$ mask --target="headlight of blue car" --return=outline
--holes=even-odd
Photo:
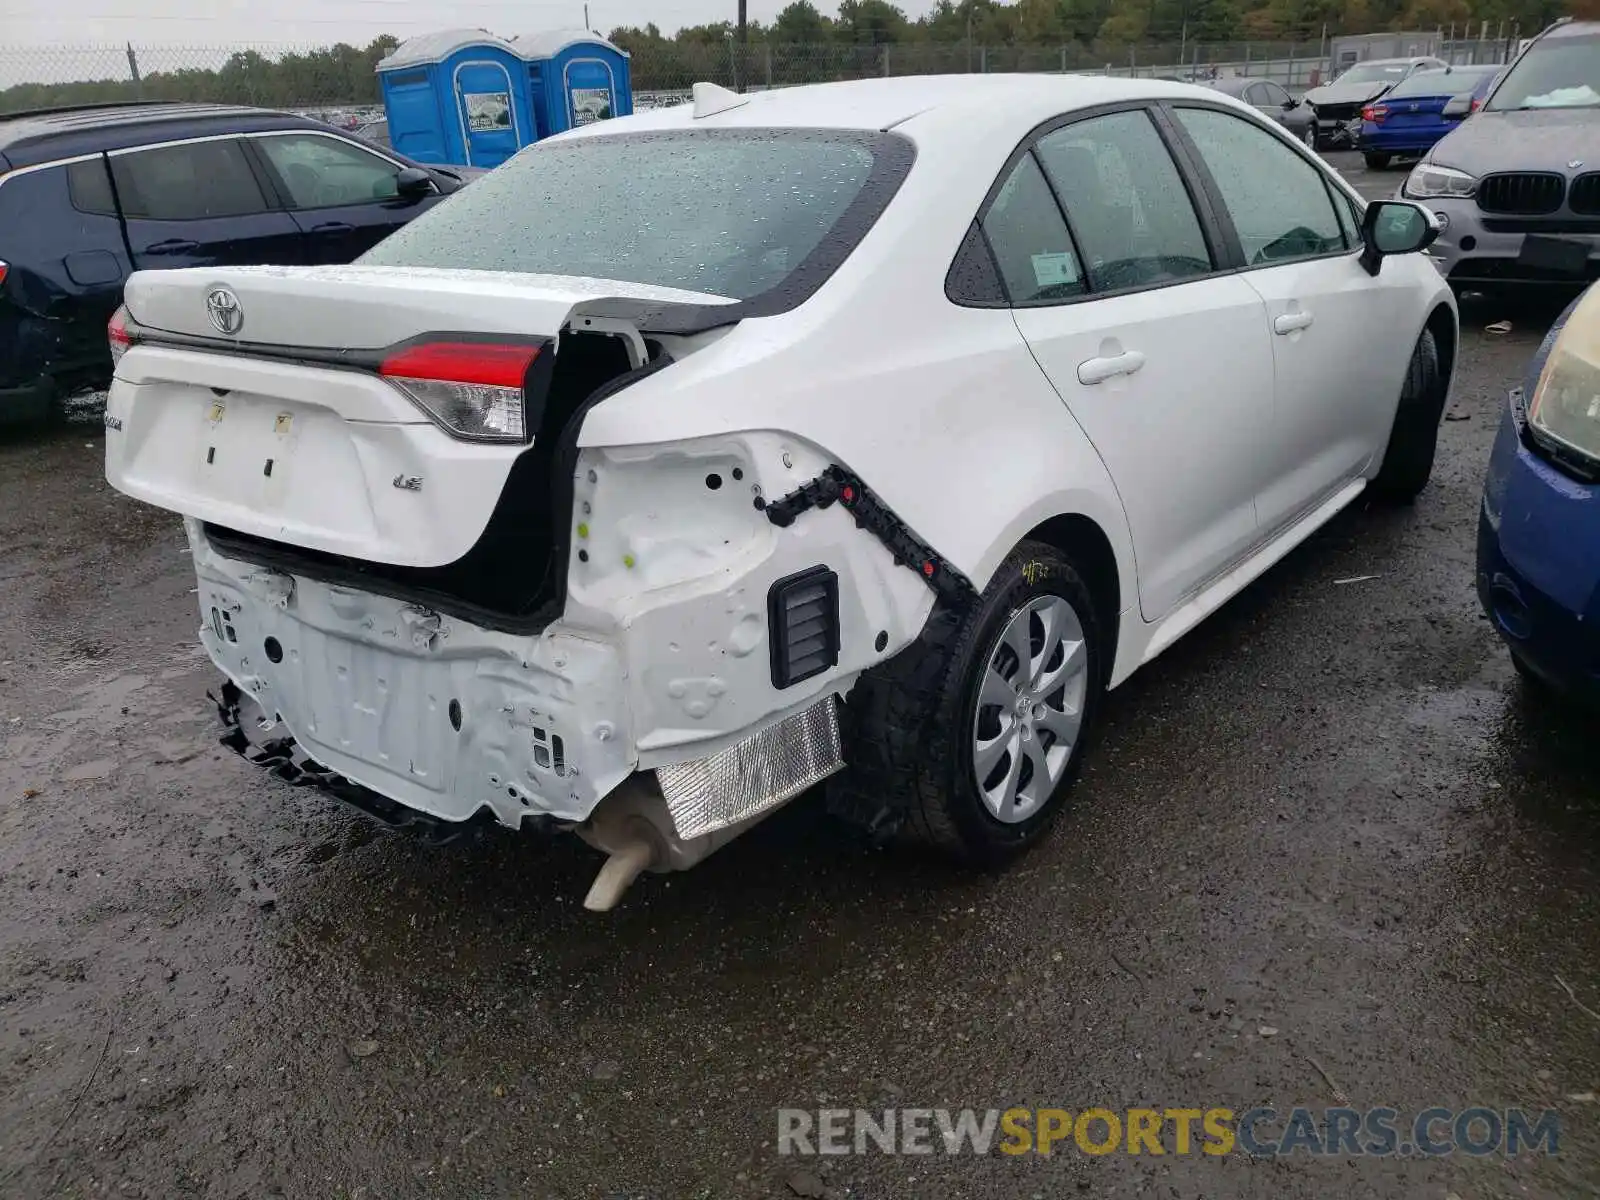
[[[1600,477],[1600,287],[1591,287],[1573,311],[1553,344],[1528,406],[1528,427],[1536,442],[1551,455],[1588,478]]]

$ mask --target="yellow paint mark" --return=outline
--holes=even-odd
[[[1047,565],[1040,561],[1034,560],[1025,564],[1022,568],[1022,574],[1026,582],[1031,585],[1036,583],[1048,573]]]
[[[287,434],[291,427],[293,418],[291,413],[281,413],[276,417],[274,429],[275,433],[279,435]]]
[[[580,538],[587,538],[589,535],[589,530],[586,523],[580,523],[577,527],[577,533]]]
[[[222,418],[225,412],[225,405],[214,402],[211,407],[209,417],[209,421],[213,423],[219,422]]]
[[[630,554],[623,556],[623,563],[626,568],[632,569],[635,565],[635,558]]]

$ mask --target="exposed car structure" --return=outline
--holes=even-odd
[[[1511,391],[1487,470],[1478,530],[1477,583],[1480,601],[1522,675],[1536,683],[1592,705],[1600,704],[1600,522],[1600,285],[1593,285],[1560,316],[1529,363],[1526,380]]]
[[[107,478],[124,493],[183,514],[198,575],[203,644],[228,681],[217,697],[231,745],[285,778],[330,790],[384,819],[449,836],[472,822],[573,830],[611,855],[586,903],[607,909],[640,870],[685,867],[823,778],[837,810],[882,833],[901,831],[973,862],[1000,862],[1039,839],[1062,810],[1105,689],[1127,678],[1367,489],[1404,501],[1427,483],[1458,336],[1453,295],[1421,253],[1435,229],[1419,205],[1363,201],[1318,158],[1247,106],[1203,88],[1148,80],[982,75],[868,80],[742,95],[699,84],[693,105],[595,124],[532,146],[347,267],[139,273],[111,330],[121,356],[107,406]]]
[[[1600,277],[1600,23],[1562,20],[1539,35],[1505,71],[1477,111],[1436,144],[1406,178],[1399,195],[1426,203],[1444,226],[1431,255],[1454,287],[1476,290],[1555,285],[1575,288]]]
[[[1417,72],[1361,109],[1362,123],[1358,146],[1369,169],[1384,170],[1396,156],[1417,156],[1422,154],[1466,117],[1476,111],[1503,67],[1493,65],[1455,67]]]
[[[204,265],[346,263],[465,182],[466,172],[424,167],[305,116],[259,109],[186,102],[91,105],[0,115],[0,423],[42,417],[59,397],[109,382],[111,367],[104,331],[132,271]]]
[[[1415,56],[1407,58],[1377,59],[1357,63],[1329,83],[1308,90],[1301,100],[1311,108],[1315,118],[1314,130],[1315,148],[1354,147],[1359,135],[1362,108],[1417,71],[1442,68],[1447,65],[1443,60],[1426,56]]]

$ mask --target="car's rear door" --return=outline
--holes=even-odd
[[[1374,278],[1362,267],[1350,204],[1313,157],[1247,117],[1218,108],[1178,105],[1172,113],[1199,165],[1199,174],[1240,253],[1244,272],[1238,277],[1262,297],[1274,365],[1276,400],[1273,416],[1255,438],[1262,464],[1270,471],[1257,502],[1263,531],[1271,534],[1363,474],[1373,455],[1383,448],[1415,334],[1404,318],[1407,310],[1397,271]]]
[[[397,196],[396,177],[402,165],[344,138],[314,130],[252,134],[249,144],[299,229],[305,234],[308,260],[314,263],[348,263],[441,199],[437,189],[426,197]]]
[[[292,264],[305,262],[304,238],[299,227],[264,185],[238,136],[202,138],[116,151],[108,156],[135,270],[217,265]]]
[[[1220,273],[1204,223],[1150,111],[1137,107],[1063,122],[1040,135],[1019,159],[981,222],[1009,291],[1017,325],[1052,383],[1107,465],[1126,509],[1138,564],[1140,606],[1147,621],[1158,619],[1247,552],[1259,536],[1253,498],[1264,480],[1256,433],[1270,418],[1274,394],[1262,299],[1241,278]],[[1043,447],[1019,447],[1019,453],[1050,453]]]

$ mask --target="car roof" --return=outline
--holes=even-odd
[[[192,103],[135,103],[74,106],[0,115],[0,158],[19,168],[62,159],[179,138],[283,128],[324,128],[320,122],[293,114],[250,107]]]
[[[1222,78],[1212,81],[1207,85],[1210,89],[1232,96],[1240,96],[1248,86],[1258,83],[1275,83],[1275,81],[1254,77],[1239,76]]]
[[[1187,83],[1090,75],[1024,74],[1019,73],[892,77],[796,86],[742,95],[738,106],[696,119],[693,103],[665,107],[589,125],[557,136],[557,140],[669,129],[778,127],[887,130],[915,120],[917,133],[935,131],[944,124],[1016,125],[1020,134],[1049,116],[1116,102],[1142,99],[1219,96],[1213,89]]]

